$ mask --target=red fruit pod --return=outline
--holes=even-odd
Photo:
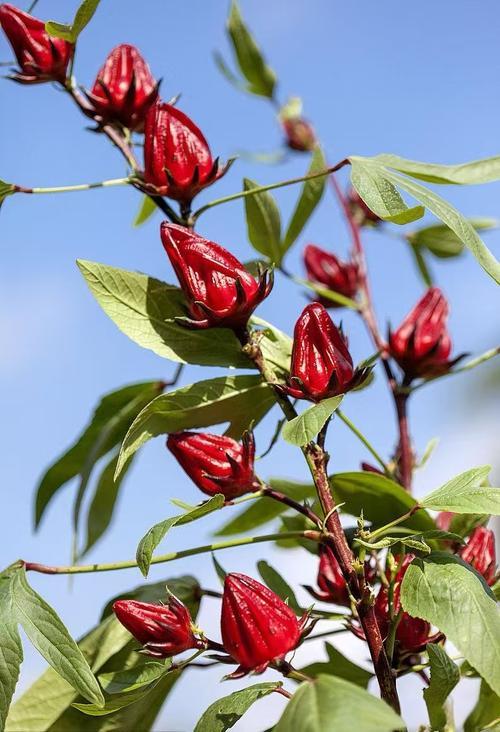
[[[218,159],[213,160],[209,146],[201,131],[187,115],[171,104],[158,102],[150,108],[146,116],[144,131],[144,179],[146,184],[157,193],[178,201],[185,206],[189,205],[194,197],[204,188],[212,184],[227,172],[229,165],[221,166]]]
[[[236,678],[250,672],[262,673],[270,663],[282,660],[287,653],[295,649],[299,643],[304,621],[299,621],[290,607],[273,592],[257,581],[243,574],[231,573],[225,577],[221,617],[221,630],[224,649],[240,665],[231,677]]]
[[[318,590],[309,586],[305,586],[312,596],[320,601],[346,606],[350,606],[349,594],[346,581],[343,576],[339,565],[331,548],[326,545],[321,545],[319,552],[319,562],[317,578]]]
[[[368,371],[355,369],[346,341],[342,333],[334,324],[323,305],[315,302],[306,306],[295,325],[290,374],[286,386],[281,388],[293,398],[306,399],[315,402],[344,393],[358,385],[366,378]]]
[[[0,8],[0,25],[8,39],[18,62],[20,68],[12,74],[11,78],[21,83],[30,84],[52,81],[65,82],[68,66],[74,51],[74,45],[62,39],[50,36],[46,31],[44,22],[7,3],[1,3]]]
[[[255,445],[252,433],[246,432],[243,436],[241,444],[229,437],[206,433],[183,432],[168,435],[167,446],[184,470],[202,492],[208,495],[223,494],[228,501],[247,493],[260,489],[260,484],[254,472]]]
[[[154,657],[170,657],[191,648],[205,648],[205,643],[194,636],[192,620],[188,610],[174,595],[169,594],[167,603],[163,605],[148,603],[132,600],[118,600],[113,605],[114,613],[120,622],[144,647],[144,652]]]
[[[261,273],[257,281],[232,254],[222,247],[181,226],[164,222],[161,226],[161,235],[162,241],[188,302],[190,318],[183,321],[185,325],[196,328],[225,327],[238,331],[244,329],[251,315],[258,305],[269,295],[273,283],[267,271]]]
[[[418,377],[427,378],[444,373],[450,369],[458,360],[448,361],[451,350],[451,341],[447,328],[448,304],[440,289],[432,286],[428,290],[402,322],[398,329],[393,332],[389,332],[389,350],[391,355],[397,362],[405,373],[408,380]]]
[[[359,287],[358,268],[354,262],[344,262],[333,254],[326,251],[312,244],[305,246],[303,257],[308,279],[312,282],[317,283],[334,292],[349,298],[355,298]],[[319,301],[326,307],[341,307],[341,305],[320,296]]]
[[[480,573],[489,585],[494,585],[496,578],[496,560],[495,537],[494,532],[482,526],[479,526],[474,529],[469,538],[466,545],[458,551],[458,555]]]
[[[86,94],[94,109],[101,119],[103,124],[113,123],[138,132],[143,130],[146,115],[149,109],[156,101],[158,94],[158,85],[152,75],[148,65],[136,47],[128,44],[120,44],[110,52],[98,74],[91,91]]]

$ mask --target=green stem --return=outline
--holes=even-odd
[[[378,537],[386,532],[393,527],[412,517],[422,507],[418,504],[415,504],[410,510],[403,515],[396,519],[370,533],[369,539],[371,540]]]
[[[344,159],[334,166],[321,171],[304,176],[290,179],[276,183],[258,187],[243,191],[238,192],[212,201],[206,204],[192,214],[192,220],[194,224],[201,214],[214,207],[228,202],[267,191],[295,184],[320,177],[326,176],[349,164],[349,159]]]
[[[201,546],[157,556],[151,560],[151,565],[164,563],[187,557],[234,547],[293,538],[303,538],[319,542],[322,538],[318,531],[290,531],[279,533],[269,534],[253,537],[247,537]],[[67,566],[48,566],[36,563],[24,562],[26,571],[35,571],[46,574],[59,574],[63,575],[72,574],[84,574],[98,572],[114,571],[124,569],[134,568],[138,566],[136,560],[99,564]]]
[[[337,409],[335,413],[358,438],[365,446],[382,468],[388,477],[393,477],[390,469],[381,456],[361,432],[341,410]]]
[[[16,192],[31,194],[47,194],[69,192],[76,192],[89,190],[97,188],[118,186],[122,185],[126,185],[130,183],[130,179],[127,177],[125,178],[112,179],[94,183],[65,186],[28,188],[20,186],[15,186]]]

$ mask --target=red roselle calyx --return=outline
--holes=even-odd
[[[358,385],[367,377],[369,369],[355,369],[346,340],[342,333],[334,324],[326,310],[320,303],[312,303],[305,307],[295,326],[290,375],[286,386],[280,388],[293,398],[306,399],[315,402],[344,393]]]
[[[305,119],[301,117],[290,117],[282,121],[283,129],[287,146],[294,151],[303,152],[309,152],[313,150],[317,142],[314,129],[310,123]]]
[[[229,164],[221,166],[218,158],[213,160],[207,141],[200,130],[188,116],[172,105],[158,102],[150,108],[146,116],[144,131],[144,179],[147,187],[157,193],[178,201],[185,206],[189,206],[193,198],[204,188],[214,183],[228,170]]]
[[[254,472],[255,443],[251,432],[246,432],[243,436],[241,444],[229,437],[212,434],[191,432],[183,432],[169,435],[166,445],[184,470],[202,492],[211,496],[222,493],[228,501],[246,493],[258,490],[261,486]]]
[[[353,299],[357,293],[359,284],[358,279],[358,266],[353,262],[344,262],[332,254],[312,244],[308,244],[305,248],[303,256],[308,279],[313,282],[317,283],[334,292]],[[325,307],[340,307],[342,306],[325,298],[318,298]]]
[[[447,328],[448,304],[440,289],[432,286],[424,295],[403,321],[399,328],[393,332],[389,331],[389,350],[391,355],[400,366],[409,380],[418,377],[427,378],[444,373],[450,369],[458,360],[448,361],[451,350],[451,342]]]
[[[423,651],[430,638],[431,627],[428,622],[411,616],[403,611],[396,632],[396,639],[399,645],[399,650],[415,653]],[[387,587],[382,585],[376,598],[374,607],[376,619],[383,637],[387,637],[390,627],[389,591]],[[392,607],[392,614],[395,619],[401,609],[400,593],[401,589],[401,583],[408,567],[415,558],[414,554],[406,554],[394,580]]]
[[[380,223],[381,220],[379,216],[372,211],[354,188],[351,188],[347,195],[347,203],[353,218],[358,226],[362,226],[369,225],[374,226]]]
[[[195,637],[193,623],[188,609],[173,595],[169,593],[167,603],[162,605],[130,600],[119,600],[114,603],[113,608],[115,614],[121,623],[143,646],[146,654],[157,657],[169,657],[192,648],[206,648],[206,642]]]
[[[0,5],[0,24],[10,43],[19,64],[20,69],[14,72],[10,78],[21,83],[30,84],[51,81],[65,82],[68,65],[74,52],[74,45],[62,39],[49,36],[45,29],[45,23],[10,4],[4,3]]]
[[[230,677],[237,678],[250,672],[262,673],[270,663],[280,661],[299,644],[307,617],[305,616],[299,621],[290,607],[268,588],[244,574],[232,573],[226,576],[222,603],[221,630],[224,649],[240,666]]]
[[[188,301],[190,318],[183,319],[182,323],[192,328],[226,327],[238,331],[243,330],[256,307],[269,295],[273,283],[267,271],[261,273],[257,281],[231,253],[220,246],[183,227],[164,222],[161,227],[162,242],[178,278],[181,287]]]
[[[134,131],[142,132],[146,115],[152,104],[156,101],[158,93],[158,85],[152,75],[148,65],[136,47],[128,44],[120,44],[110,52],[98,74],[91,91],[86,94],[96,113],[101,119],[103,124],[114,123]]]
[[[495,539],[494,532],[484,527],[480,526],[475,528],[468,540],[466,545],[459,550],[458,555],[480,573],[489,585],[493,585],[496,578],[496,562]]]
[[[319,601],[348,606],[350,605],[349,594],[346,581],[343,576],[339,565],[331,548],[326,545],[321,545],[319,552],[319,564],[317,578],[318,589],[308,586],[304,586],[313,597]]]

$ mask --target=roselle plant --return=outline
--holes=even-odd
[[[446,292],[432,283],[428,263],[432,256],[452,258],[467,248],[492,280],[500,283],[500,265],[477,233],[491,224],[467,219],[424,183],[461,185],[500,180],[500,156],[454,166],[422,163],[387,154],[370,158],[350,155],[330,165],[311,122],[303,116],[300,100],[279,98],[276,77],[246,26],[234,0],[226,24],[237,73],[218,54],[217,65],[238,89],[266,100],[277,114],[285,149],[304,158],[304,176],[264,186],[248,179],[232,194],[217,198],[217,183],[233,162],[215,159],[201,129],[182,109],[182,100],[163,98],[163,90],[139,49],[121,42],[103,61],[90,90],[80,87],[75,78],[75,52],[100,0],[84,0],[70,24],[40,20],[10,4],[0,4],[0,23],[18,62],[9,77],[24,84],[55,84],[82,113],[82,122],[115,145],[128,167],[127,177],[90,184],[37,188],[0,181],[0,201],[17,194],[53,193],[119,185],[133,186],[142,197],[138,225],[159,209],[164,219],[154,236],[173,266],[177,284],[168,284],[150,276],[84,260],[77,262],[93,296],[118,328],[136,343],[177,364],[174,379],[125,385],[102,397],[81,437],[44,473],[35,496],[35,520],[38,527],[48,506],[66,482],[79,479],[73,510],[73,564],[55,567],[20,559],[0,574],[0,719],[3,730],[29,732],[109,729],[149,730],[176,680],[188,669],[217,666],[229,692],[205,710],[195,730],[229,730],[262,696],[281,694],[285,709],[274,730],[387,732],[405,729],[405,709],[399,701],[398,680],[409,673],[419,676],[428,713],[422,730],[455,730],[449,695],[463,676],[482,679],[477,703],[465,724],[466,732],[497,728],[500,723],[500,618],[495,598],[499,593],[494,534],[488,526],[489,516],[500,514],[500,490],[489,485],[490,466],[470,468],[417,501],[412,495],[413,474],[419,462],[412,443],[408,405],[428,383],[472,369],[499,354],[499,346],[466,361],[452,349]],[[166,441],[165,461],[176,460],[192,481],[196,505],[174,500],[180,512],[157,522],[139,541],[135,560],[86,564],[81,560],[109,528],[120,487],[140,447],[157,435]],[[222,590],[204,589],[193,576],[178,576],[159,583],[143,583],[109,602],[99,624],[76,643],[52,608],[29,586],[29,574],[68,575],[135,569],[147,577],[151,565],[177,561],[182,573],[182,557],[212,553]],[[374,310],[364,252],[363,233],[370,226],[380,230],[417,221],[427,209],[441,221],[403,235],[417,262],[426,290],[403,321],[384,331]],[[239,545],[275,543],[316,556],[317,572],[305,587],[312,600],[304,607],[286,580],[265,561],[258,562],[259,577],[223,570],[218,553],[229,548],[235,565]],[[306,279],[293,275],[283,263],[291,246],[302,246],[302,231],[331,185],[352,237],[352,252],[346,262],[323,245],[309,244],[303,250]],[[397,436],[394,454],[383,457],[348,416],[353,391],[369,399],[373,376],[386,380],[396,415]],[[204,236],[204,213],[239,199],[243,200],[249,241],[255,251],[244,264],[233,255],[230,241],[212,241]],[[297,668],[296,651],[311,638],[352,633],[366,644],[369,671],[357,666],[327,642],[328,661]],[[280,439],[301,450],[310,477],[307,483],[270,479],[261,473],[255,450],[270,452]],[[221,511],[220,541],[162,554],[156,551],[171,530]],[[259,307],[285,279],[297,284],[293,338],[259,317]],[[338,474],[329,453],[334,428],[342,421],[370,455],[370,462]],[[10,707],[23,658],[19,627],[52,667]],[[373,341],[373,352],[356,364],[339,317],[345,307],[356,313]],[[210,638],[196,623],[205,595],[220,603],[220,634]],[[296,207],[285,232],[272,190],[300,184]],[[178,387],[184,364],[229,369],[225,375]],[[281,411],[270,446],[262,445],[259,425]],[[86,541],[81,543],[83,508],[96,472],[98,481],[86,520]],[[350,168],[350,184],[346,189],[335,173]],[[245,688],[230,692],[235,677],[248,681]],[[272,521],[277,525],[263,535],[258,528]],[[201,191],[214,198],[200,205],[197,198]],[[267,670],[273,680],[249,679]],[[345,517],[354,517],[354,526],[346,528]],[[416,200],[409,206],[402,193]]]

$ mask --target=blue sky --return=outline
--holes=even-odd
[[[1,271],[0,320],[5,357],[0,364],[4,430],[0,480],[4,490],[2,566],[19,557],[65,564],[69,553],[72,486],[63,492],[51,507],[38,534],[32,533],[32,498],[40,473],[78,434],[99,396],[121,385],[149,378],[169,378],[174,366],[131,342],[117,330],[93,301],[74,263],[78,257],[142,271],[173,282],[173,275],[158,238],[159,215],[139,230],[130,226],[140,198],[135,191],[121,188],[55,196],[17,197],[7,200],[0,214]],[[499,8],[496,0],[484,0],[480,13],[470,0],[442,3],[423,0],[416,4],[357,2],[281,0],[265,3],[242,0],[242,10],[279,78],[279,96],[300,95],[332,162],[351,154],[396,153],[410,158],[450,164],[498,153],[500,107],[498,35]],[[216,47],[229,57],[224,31],[227,0],[143,3],[103,0],[93,22],[80,39],[75,70],[80,84],[90,85],[107,52],[120,41],[136,44],[147,58],[155,75],[162,78],[165,98],[182,91],[180,107],[202,127],[215,154],[227,158],[238,150],[274,150],[281,142],[270,104],[237,92],[219,75],[210,56]],[[125,173],[123,162],[107,141],[85,130],[85,121],[62,94],[46,85],[28,88],[0,81],[0,178],[29,186],[63,185],[119,177]],[[429,467],[418,478],[417,489],[426,491],[464,469],[492,459],[494,410],[477,400],[481,375],[477,372],[423,390],[410,407],[416,448],[422,451],[430,437],[443,437]],[[196,501],[197,492],[166,452],[161,439],[144,448],[125,486],[112,530],[88,557],[96,562],[132,557],[138,540],[154,522],[172,513],[171,496]],[[494,284],[468,254],[459,260],[435,264],[434,271],[452,306],[450,325],[456,352],[481,352],[498,343],[498,300]],[[396,239],[370,232],[364,237],[379,321],[397,323],[423,291],[408,252]],[[121,573],[79,578],[70,589],[63,578],[32,577],[33,585],[55,606],[75,636],[94,624],[107,597],[140,582],[138,570]],[[381,374],[372,389],[350,398],[345,411],[387,455],[395,442],[394,419]],[[300,250],[308,240],[345,254],[350,243],[330,190],[289,259],[289,268],[301,275]],[[197,687],[197,704],[186,705],[190,679],[182,680],[161,716],[157,729],[189,730],[209,700],[230,692],[228,685],[218,689],[218,671]],[[278,166],[264,166],[240,159],[225,178],[198,198],[199,203],[240,190],[243,175],[264,183],[304,174],[308,158],[297,154]],[[245,228],[241,201],[212,210],[200,221],[199,232],[231,249],[241,260],[252,257]],[[243,548],[219,556],[225,567],[254,573],[255,560],[265,555],[296,583],[310,581],[314,567],[302,553],[289,557],[264,547],[259,555]],[[305,301],[303,293],[279,277],[274,292],[258,313],[289,332]],[[500,216],[499,184],[440,190],[467,215]],[[366,455],[341,424],[332,429],[331,448],[334,470],[355,469]],[[300,453],[282,445],[262,465],[261,474],[305,478]],[[152,570],[152,580],[192,571],[213,588],[217,585],[208,557]],[[209,519],[193,528],[179,529],[168,541],[173,550],[206,540],[219,520]],[[361,324],[349,313],[343,319],[357,361],[373,352]],[[425,720],[418,687],[404,681],[410,725]],[[69,20],[68,3],[40,0],[36,12],[42,17]],[[21,689],[39,674],[44,661],[27,649]],[[290,214],[298,190],[286,189],[275,194],[285,218]],[[279,699],[260,702],[264,721],[279,713],[283,702]],[[217,605],[210,599],[203,614],[207,629],[217,627]],[[188,383],[220,372],[188,367],[183,382]],[[258,445],[264,446],[275,423],[271,418],[257,433]],[[491,232],[487,241],[498,257],[500,232]],[[6,43],[0,37],[0,61],[12,57]],[[471,699],[466,686],[457,702],[464,709]],[[242,721],[236,729],[251,730],[256,718]],[[353,649],[363,661],[363,648]]]

